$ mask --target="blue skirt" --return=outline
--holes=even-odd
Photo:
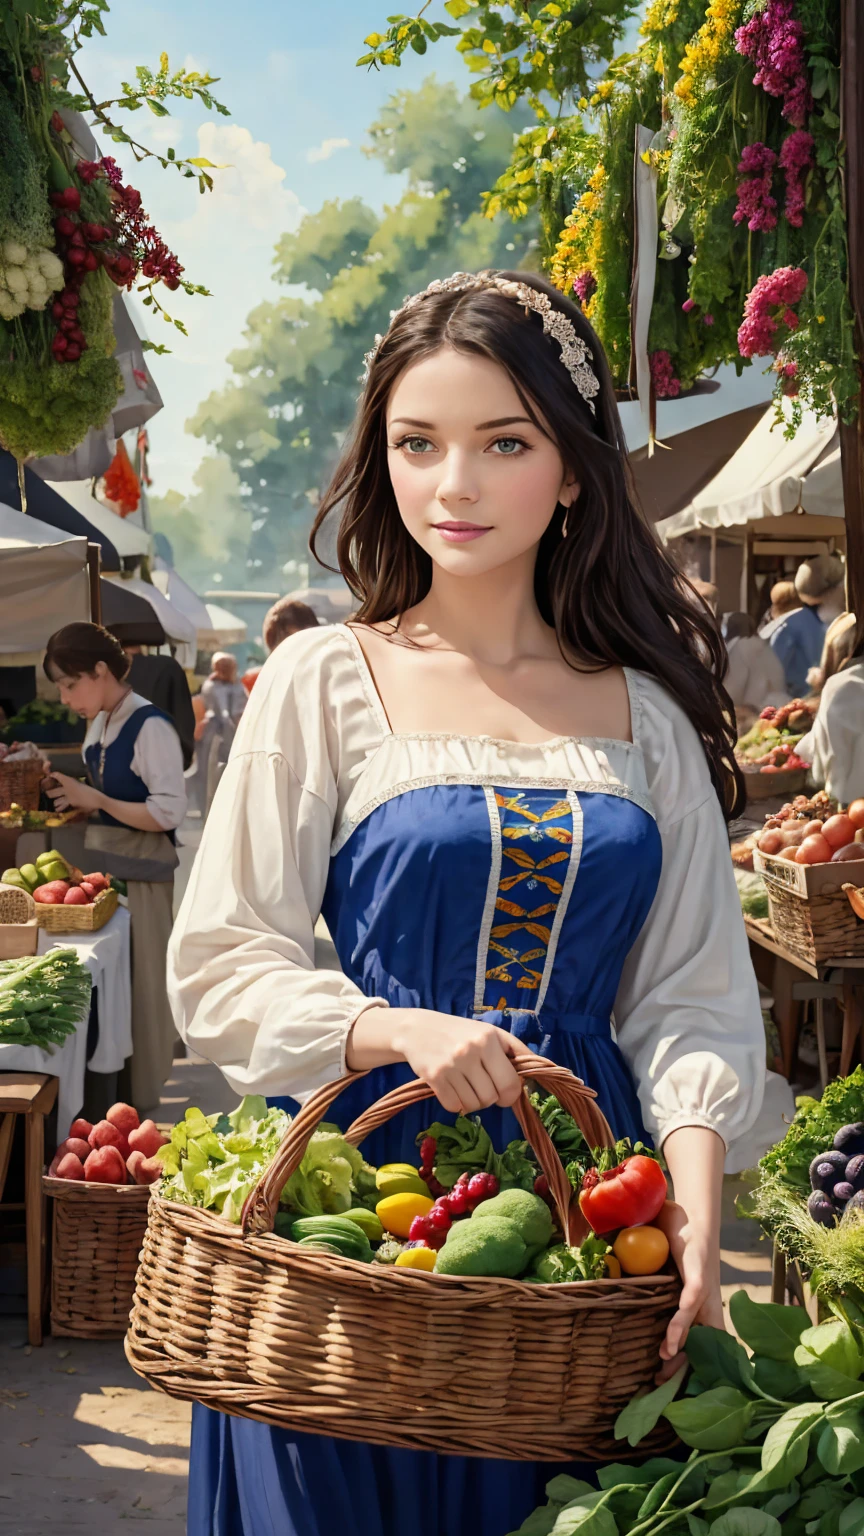
[[[560,1471],[583,1477],[589,1469],[577,1464],[465,1458],[389,1448],[274,1428],[241,1418],[228,1416],[193,1405],[187,1536],[406,1536],[509,1536],[545,1498],[545,1484]],[[555,1058],[597,1089],[598,1101],[616,1135],[646,1140],[637,1099],[624,1061],[612,1039],[571,1035],[556,1041]],[[416,1137],[433,1119],[451,1119],[431,1100],[412,1107],[363,1143],[364,1154],[375,1164],[390,1160],[417,1161]],[[401,1066],[376,1070],[347,1090],[331,1109],[332,1120],[344,1127],[386,1091],[413,1076],[409,1068]],[[511,1112],[491,1109],[482,1117],[497,1150],[521,1132]],[[526,1442],[530,1442],[531,1424],[525,1421]],[[293,1109],[291,1101],[273,1101]]]

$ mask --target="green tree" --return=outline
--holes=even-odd
[[[431,77],[415,92],[397,92],[371,127],[368,154],[408,180],[402,196],[379,216],[359,198],[327,203],[277,244],[275,269],[279,283],[305,286],[307,293],[261,304],[248,315],[243,344],[228,357],[235,377],[204,401],[186,427],[224,455],[237,475],[251,528],[246,575],[265,570],[273,577],[287,559],[303,558],[313,513],[355,409],[364,355],[406,295],[455,270],[536,265],[536,227],[529,217],[515,228],[507,217],[483,218],[479,197],[509,162],[514,133],[524,127],[525,115],[480,112],[472,101]]]
[[[241,492],[240,479],[225,455],[215,454],[204,458],[192,476],[197,490],[187,497],[172,489],[164,497],[150,497],[149,507],[153,531],[164,535],[170,546],[172,562],[188,582],[199,591],[209,590],[222,578],[227,587],[246,584],[248,577],[246,560],[252,520],[251,510]]]

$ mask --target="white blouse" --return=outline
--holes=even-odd
[[[562,737],[527,746],[478,735],[391,732],[356,635],[344,624],[295,634],[271,655],[257,680],[216,795],[169,949],[168,993],[179,1033],[194,1051],[218,1064],[234,1091],[303,1097],[345,1071],[346,1037],[360,1012],[385,1000],[367,996],[342,972],[315,969],[313,931],[322,905],[330,858],[375,807],[411,788],[440,783],[542,785],[624,795],[654,816],[662,841],[662,870],[653,906],[625,964],[615,1005],[616,1037],[637,1084],[645,1126],[659,1141],[681,1125],[713,1128],[728,1145],[746,1136],[759,1115],[765,1080],[765,1042],[757,989],[746,940],[724,824],[699,738],[681,708],[648,676],[628,672],[633,742]]]
[[[185,817],[187,801],[181,744],[176,730],[170,720],[150,717],[142,725],[136,739],[131,760],[131,769],[149,789],[145,808],[164,831],[171,831],[180,826]],[[88,728],[82,750],[82,757],[93,744],[110,746],[131,715],[141,708],[150,707],[148,700],[130,691],[108,717],[104,711],[96,716]]]
[[[843,805],[864,795],[864,661],[855,661],[828,679],[824,686],[816,716],[810,731],[798,744],[797,752],[811,767],[813,778]]]

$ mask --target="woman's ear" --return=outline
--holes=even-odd
[[[563,484],[558,496],[558,503],[566,508],[572,507],[576,502],[581,491],[581,483],[575,479],[567,479]]]
[[[92,673],[90,675],[100,681],[104,681],[108,674],[108,668],[105,661],[99,659],[96,663]]]

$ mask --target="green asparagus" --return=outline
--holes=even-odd
[[[75,948],[49,950],[40,957],[0,962],[0,1042],[40,1047],[50,1052],[64,1041],[86,1017],[89,1006],[91,982],[90,975],[80,963]]]

